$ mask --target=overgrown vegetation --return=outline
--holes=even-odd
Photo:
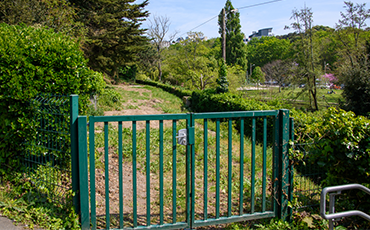
[[[35,131],[35,123],[32,112],[30,108],[30,101],[40,93],[68,95],[71,94],[80,94],[80,110],[85,112],[89,102],[90,95],[100,94],[103,90],[105,84],[101,74],[93,71],[88,68],[82,52],[79,49],[79,45],[66,36],[60,33],[56,33],[49,29],[41,28],[28,27],[24,25],[20,26],[12,26],[2,23],[0,27],[0,109],[1,113],[0,118],[0,126],[2,127],[0,135],[0,163],[2,171],[1,173],[5,173],[4,169],[19,167],[18,162],[24,153],[22,144],[28,139],[32,139]]]
[[[31,229],[37,228],[50,229],[80,229],[78,216],[74,211],[72,203],[68,203],[60,202],[62,203],[53,202],[49,197],[42,194],[42,192],[51,193],[55,191],[42,191],[35,190],[35,185],[33,181],[20,173],[16,173],[6,176],[1,176],[0,181],[0,215],[5,216],[17,222],[25,225]],[[67,194],[65,194],[67,198],[72,196],[71,191]],[[53,178],[53,180],[57,180],[57,178]],[[39,184],[37,185],[41,186],[43,185]]]

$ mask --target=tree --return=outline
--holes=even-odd
[[[219,93],[225,93],[229,91],[228,88],[229,84],[227,80],[227,66],[224,60],[222,60],[220,65],[219,72],[219,77],[216,81],[218,85],[217,89],[216,87],[216,92]]]
[[[150,22],[150,26],[148,30],[148,35],[155,47],[157,51],[157,59],[158,75],[159,81],[161,81],[162,73],[162,50],[168,45],[169,45],[176,35],[177,34],[176,32],[170,35],[168,41],[165,41],[165,38],[168,33],[168,32],[170,25],[170,21],[168,17],[164,16],[153,16],[153,20],[149,20]]]
[[[340,42],[342,46],[343,51],[343,57],[346,57],[349,62],[351,66],[354,66],[361,56],[365,51],[365,45],[366,37],[364,29],[367,25],[366,24],[366,20],[370,18],[370,9],[365,8],[366,4],[355,4],[351,2],[345,2],[346,13],[341,12],[341,16],[342,18],[336,26],[336,31],[337,37]]]
[[[268,63],[262,67],[262,71],[267,74],[266,75],[266,80],[273,81],[275,81],[279,86],[279,92],[281,92],[281,88],[282,84],[287,84],[291,82],[293,73],[295,66],[296,68],[295,63],[290,60],[283,60],[285,61],[279,60],[275,60],[275,61]]]
[[[265,81],[265,74],[258,65],[257,67],[255,67],[252,73],[251,78],[252,82],[256,83],[260,83]]]
[[[247,47],[248,56],[247,58],[249,63],[255,64],[257,66],[263,66],[268,63],[272,62],[276,60],[284,60],[292,55],[292,46],[289,40],[285,39],[279,39],[275,37],[262,37],[260,38],[252,38],[250,42],[248,42]]]
[[[183,84],[190,89],[195,88],[202,90],[209,86],[213,86],[215,82],[215,76],[217,76],[217,71],[218,67],[216,59],[211,55],[212,51],[211,47],[213,46],[212,41],[202,41],[203,33],[199,32],[188,32],[188,39],[187,39],[177,44],[171,46],[165,51],[166,59],[163,64],[163,79],[178,84]]]
[[[89,65],[95,70],[101,71],[112,77],[117,81],[119,77],[119,67],[126,65],[130,65],[137,62],[137,54],[143,50],[148,42],[148,38],[144,35],[146,30],[140,28],[141,22],[148,16],[148,12],[143,9],[148,4],[148,0],[145,0],[143,3],[135,4],[135,0],[100,0],[84,1],[70,0],[79,10],[77,13],[78,17],[77,20],[81,22],[86,26],[87,32],[87,39],[83,46],[84,54],[89,60]]]
[[[310,103],[310,107],[312,108],[312,101],[313,103],[313,109],[318,111],[316,80],[320,74],[320,70],[317,66],[315,58],[316,58],[314,51],[316,47],[314,47],[313,34],[313,14],[311,8],[304,7],[303,9],[299,10],[293,10],[291,19],[296,20],[291,25],[292,28],[295,29],[300,36],[300,39],[295,42],[295,60],[298,65],[296,77],[298,77],[305,81],[306,85],[304,90],[308,90]],[[286,28],[290,28],[287,25]]]
[[[139,61],[138,65],[140,70],[147,76],[150,78],[154,78],[155,76],[154,74],[157,67],[158,53],[156,49],[152,43],[148,43],[144,48],[143,50],[137,53]]]
[[[370,58],[367,58],[367,60],[364,60],[357,65],[356,66],[345,69],[342,75],[344,78],[344,84],[345,86],[342,94],[345,100],[345,102],[341,104],[341,107],[347,110],[353,111],[357,115],[370,115]]]
[[[226,34],[226,64],[229,65],[235,65],[235,64],[240,66],[245,70],[247,66],[245,45],[243,41],[244,35],[241,31],[240,18],[240,13],[236,11],[232,5],[230,0],[227,0],[225,4],[225,14],[226,26],[225,30]],[[219,17],[218,23],[220,27],[219,32],[222,37],[223,31],[223,14],[221,10]]]
[[[0,21],[11,25],[24,24],[29,26],[33,25],[42,26],[46,26],[54,29],[55,32],[62,32],[75,37],[80,37],[84,35],[84,29],[83,24],[75,20],[76,14],[75,9],[68,1],[58,0],[45,0],[41,1],[35,0],[18,0],[6,1],[2,0],[0,3]]]

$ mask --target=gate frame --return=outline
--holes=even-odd
[[[283,109],[277,111],[274,123],[273,171],[273,203],[272,212],[251,214],[247,214],[240,216],[219,217],[212,221],[204,221],[201,223],[197,222],[194,217],[194,201],[190,194],[194,194],[194,180],[191,175],[193,174],[194,167],[194,133],[195,117],[201,116],[198,114],[188,114],[190,118],[186,118],[187,136],[186,167],[187,171],[186,180],[186,189],[187,193],[186,204],[186,223],[188,228],[203,226],[236,222],[247,220],[274,217],[285,220],[289,220],[292,213],[292,209],[288,207],[288,201],[292,199],[293,189],[293,173],[292,166],[289,161],[289,139],[293,138],[294,134],[293,127],[294,129],[293,119],[289,119],[289,110]],[[78,116],[78,95],[71,95],[71,144],[72,166],[72,190],[75,194],[73,201],[76,213],[80,216],[81,229],[90,229],[89,199],[87,153],[87,116]],[[175,224],[166,224],[163,227],[169,228],[184,227],[183,222]],[[154,226],[152,224],[149,228]]]

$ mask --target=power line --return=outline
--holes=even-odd
[[[211,21],[217,17],[219,16],[217,15],[215,16],[203,23],[191,29],[191,30],[180,35],[180,37],[185,34],[189,32],[194,30],[194,29],[198,28],[207,23]]]
[[[274,1],[270,1],[256,4],[242,7],[237,8],[235,8],[239,10],[242,9],[249,8],[257,6],[264,5],[276,2],[282,1],[284,0],[272,0]],[[185,34],[187,34],[187,33],[192,31],[200,27],[209,22],[218,17],[218,15],[215,16],[208,20],[193,28],[191,30],[180,35],[180,37]]]
[[[262,5],[268,4],[281,1],[283,0],[275,0],[273,1],[272,1],[261,3],[248,6],[236,8],[236,9],[240,10],[241,9],[249,8]]]

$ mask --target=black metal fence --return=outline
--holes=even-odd
[[[49,202],[65,204],[70,201],[67,197],[72,188],[71,183],[71,152],[70,129],[70,97],[58,95],[46,95],[44,94],[32,99],[30,103],[30,107],[34,115],[33,123],[34,121],[35,132],[33,136],[26,141],[25,146],[25,156],[23,162],[24,166],[24,175],[29,178],[35,190],[40,194],[45,196]]]
[[[296,211],[300,211],[305,210],[313,212],[319,214],[320,196],[322,188],[321,182],[325,177],[325,170],[316,163],[310,160],[310,154],[309,149],[315,146],[312,142],[307,144],[296,144],[294,147],[295,150],[299,150],[303,155],[303,159],[299,160],[293,160],[294,168],[294,188],[293,195],[295,202],[294,206]]]

